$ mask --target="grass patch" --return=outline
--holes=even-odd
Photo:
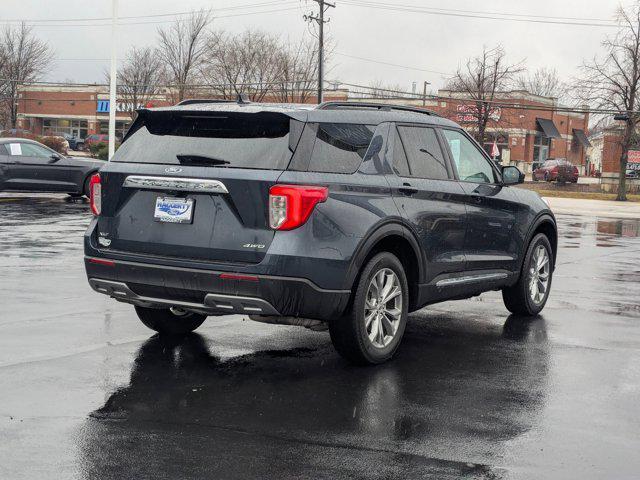
[[[617,195],[613,193],[585,192],[559,191],[557,190],[535,190],[540,196],[547,197],[554,197],[565,198],[580,199],[603,200],[615,201]],[[640,194],[627,194],[627,200],[633,202],[640,202]]]

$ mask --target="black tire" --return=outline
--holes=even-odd
[[[350,311],[345,317],[333,320],[329,324],[330,335],[333,344],[338,353],[352,363],[360,365],[379,364],[391,359],[400,345],[406,325],[408,312],[408,288],[406,276],[402,265],[396,256],[387,252],[383,252],[374,256],[363,268],[356,286]],[[397,326],[394,333],[389,340],[389,343],[383,346],[376,346],[370,338],[365,323],[365,304],[371,283],[375,275],[383,271],[386,268],[395,274],[400,292],[401,301],[399,318],[394,322]],[[397,310],[397,303],[394,303],[394,310]],[[382,320],[378,320],[378,325],[383,324]],[[384,342],[387,335],[382,333]],[[388,321],[385,325],[391,325]],[[385,332],[384,327],[381,332]]]
[[[528,246],[518,282],[514,285],[502,290],[502,294],[505,306],[511,312],[518,315],[533,316],[537,315],[544,307],[546,303],[551,289],[553,272],[554,267],[552,249],[549,241],[546,235],[540,233],[533,238]],[[533,298],[529,288],[532,274],[532,261],[535,251],[540,246],[545,247],[549,264],[548,277],[548,282],[542,299],[536,302]]]
[[[189,333],[195,330],[208,318],[204,315],[186,312],[183,314],[176,314],[170,309],[157,309],[138,306],[135,306],[136,313],[143,324],[149,328],[163,335],[181,335]]]

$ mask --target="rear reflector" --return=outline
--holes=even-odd
[[[115,261],[111,260],[95,258],[90,258],[89,261],[90,263],[112,267],[115,266]]]
[[[101,211],[101,176],[97,173],[91,177],[89,186],[90,194],[90,205],[92,213],[96,216],[100,215]]]
[[[256,276],[250,275],[234,274],[228,273],[219,274],[221,279],[230,280],[252,281],[258,281],[258,277]]]
[[[304,224],[311,214],[316,204],[327,201],[328,195],[328,188],[320,186],[290,185],[275,185],[270,188],[269,197],[269,223],[271,228],[278,230],[289,230],[294,229]]]

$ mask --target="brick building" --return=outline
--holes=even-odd
[[[623,126],[620,124],[614,124],[600,129],[589,137],[592,145],[588,152],[589,161],[600,174],[601,178],[601,183],[605,191],[615,191],[618,181],[620,169],[620,158],[622,154],[622,146]],[[640,172],[640,146],[629,151],[627,170],[635,170]],[[640,190],[640,180],[628,178],[627,182],[630,191],[635,192]]]
[[[108,120],[110,107],[108,87],[98,86],[91,87],[61,86],[57,85],[45,86],[20,86],[18,105],[17,128],[29,130],[38,135],[44,135],[58,133],[67,133],[84,138],[88,135],[98,133],[108,133]],[[131,123],[134,106],[118,101],[116,117],[116,128],[117,136],[121,137]],[[166,96],[159,96],[148,102],[148,106],[163,106],[171,104]]]
[[[585,151],[589,144],[587,137],[589,113],[568,113],[556,110],[559,104],[555,98],[537,96],[524,91],[501,92],[495,99],[501,105],[491,108],[484,145],[489,153],[495,140],[500,153],[496,160],[506,163],[510,162],[517,165],[525,172],[530,173],[534,162],[541,162],[549,158],[566,158],[578,167],[583,174],[589,170]],[[83,138],[92,133],[107,133],[109,109],[108,88],[101,86],[79,87],[52,85],[48,86],[24,86],[20,88],[18,110],[18,128],[28,129],[37,134],[69,133]],[[397,100],[397,103],[411,104],[433,110],[471,130],[473,129],[473,105],[465,95],[459,92],[440,90],[436,99]],[[132,111],[138,106],[117,102],[116,129],[120,138],[132,120]],[[360,100],[364,96],[337,87],[326,91],[325,100]],[[164,95],[157,96],[145,106],[162,106],[172,104],[168,90]],[[307,102],[315,104],[315,97],[310,97]],[[383,100],[395,104],[395,100]]]
[[[515,164],[525,172],[530,174],[534,162],[542,162],[551,158],[565,158],[578,167],[582,175],[589,171],[586,150],[590,145],[588,138],[589,114],[559,111],[558,99],[530,94],[525,91],[499,92],[495,99],[496,106],[492,107],[484,141],[484,148],[490,153],[495,140],[501,154],[496,159],[501,162]],[[466,93],[446,90],[439,90],[436,99],[401,101],[396,103],[408,103],[429,109],[460,124],[468,130],[474,130],[474,106]]]

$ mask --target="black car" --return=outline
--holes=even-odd
[[[89,179],[105,162],[99,160],[83,158],[66,157],[44,145],[35,141],[21,138],[0,138],[0,191],[37,192],[58,192],[67,193],[73,196],[89,195]]]
[[[259,321],[320,328],[327,324],[336,349],[355,363],[379,363],[393,357],[403,335],[408,313],[440,301],[471,297],[490,290],[501,290],[509,311],[532,316],[541,311],[548,298],[557,249],[556,222],[546,203],[534,192],[510,186],[524,181],[524,176],[515,166],[498,169],[481,147],[456,124],[427,111],[386,105],[328,102],[317,107],[242,103],[191,103],[172,107],[141,110],[115,157],[92,180],[92,209],[96,215],[85,236],[85,266],[92,289],[134,306],[143,324],[165,335],[194,331],[210,315],[243,314]]]

